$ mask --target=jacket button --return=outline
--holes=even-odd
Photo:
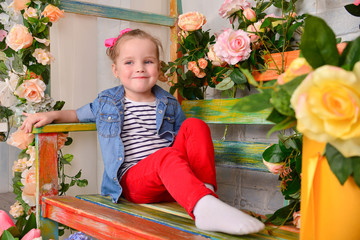
[[[114,177],[113,180],[116,181],[117,181],[117,178]]]
[[[122,159],[122,157],[119,157],[120,162]]]
[[[161,110],[159,110],[160,115],[163,111]]]
[[[111,120],[111,117],[109,115],[108,120]]]

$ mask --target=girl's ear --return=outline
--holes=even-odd
[[[117,69],[116,70],[116,65],[114,62],[112,65],[112,69],[113,75],[116,77],[114,78],[118,78]]]

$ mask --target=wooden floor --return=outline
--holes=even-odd
[[[0,193],[0,210],[3,210],[7,212],[7,214],[10,210],[10,206],[14,204],[16,200],[15,199],[15,194],[11,192],[7,193]]]

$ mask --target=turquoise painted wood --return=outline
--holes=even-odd
[[[176,19],[175,17],[152,13],[121,8],[118,8],[104,5],[68,0],[61,0],[60,8],[66,11],[66,12],[85,15],[107,18],[137,22],[146,23],[163,26],[172,27],[175,25]],[[178,6],[182,4],[180,0],[178,2]]]
[[[222,99],[200,100],[188,100],[182,101],[182,107],[187,117],[193,117],[201,119],[208,123],[219,124],[273,124],[265,119],[270,114],[270,110],[263,110],[263,111],[248,113],[250,112],[239,112],[233,109],[235,105],[240,99],[231,98],[229,99]]]

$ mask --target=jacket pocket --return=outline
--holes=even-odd
[[[99,126],[98,134],[104,137],[114,137],[120,134],[120,118],[118,114],[114,114],[100,113]]]

